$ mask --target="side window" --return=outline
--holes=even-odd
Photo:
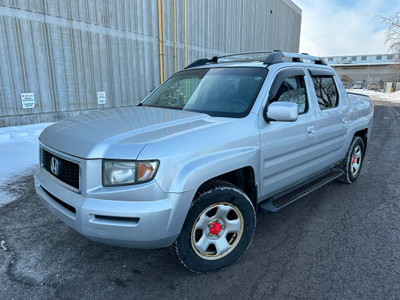
[[[339,102],[337,89],[333,77],[331,76],[313,76],[312,79],[316,94],[318,101],[319,106],[321,110],[324,110],[332,108],[337,107]]]
[[[291,77],[287,77],[281,84],[275,97],[271,102],[279,101],[282,102],[290,102],[297,103],[298,107],[298,114],[302,114],[306,113],[308,109],[306,92],[305,85],[304,76],[293,76]]]

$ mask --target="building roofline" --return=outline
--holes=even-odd
[[[369,56],[373,56],[386,55],[384,56],[391,55],[399,55],[400,53],[381,53],[377,54],[359,54],[347,55],[343,55],[327,56],[321,56],[319,57],[326,58],[335,58],[348,57],[352,57]]]
[[[361,66],[379,66],[396,65],[400,65],[400,63],[398,62],[384,62],[380,63],[373,62],[369,63],[356,63],[338,64],[330,64],[328,63],[329,66],[334,67],[344,67]]]
[[[282,0],[282,1],[294,10],[301,16],[302,14],[302,9],[292,1],[290,0]]]

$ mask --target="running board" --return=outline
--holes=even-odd
[[[265,211],[271,212],[275,212],[288,205],[328,183],[334,180],[344,174],[343,170],[338,168],[334,168],[327,172],[322,173],[316,178],[314,177],[299,185],[295,186],[292,188],[263,201],[259,206],[260,210]]]

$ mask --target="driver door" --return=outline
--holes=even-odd
[[[297,69],[289,68],[291,69],[284,69],[275,74],[273,83],[270,89],[268,103],[279,101],[297,103],[299,115],[297,120],[293,122],[266,121],[261,116],[259,120],[261,150],[260,169],[260,195],[262,200],[270,197],[296,184],[308,179],[314,172],[314,167],[317,163],[316,158],[316,149],[315,145],[316,139],[315,130],[317,123],[315,108],[310,102],[309,89],[306,85],[308,75],[301,68]]]

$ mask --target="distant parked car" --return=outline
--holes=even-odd
[[[363,84],[362,81],[357,81],[353,88],[356,89],[362,89],[363,88]]]
[[[378,90],[379,88],[379,86],[377,82],[372,82],[368,84],[367,87],[368,90]]]

